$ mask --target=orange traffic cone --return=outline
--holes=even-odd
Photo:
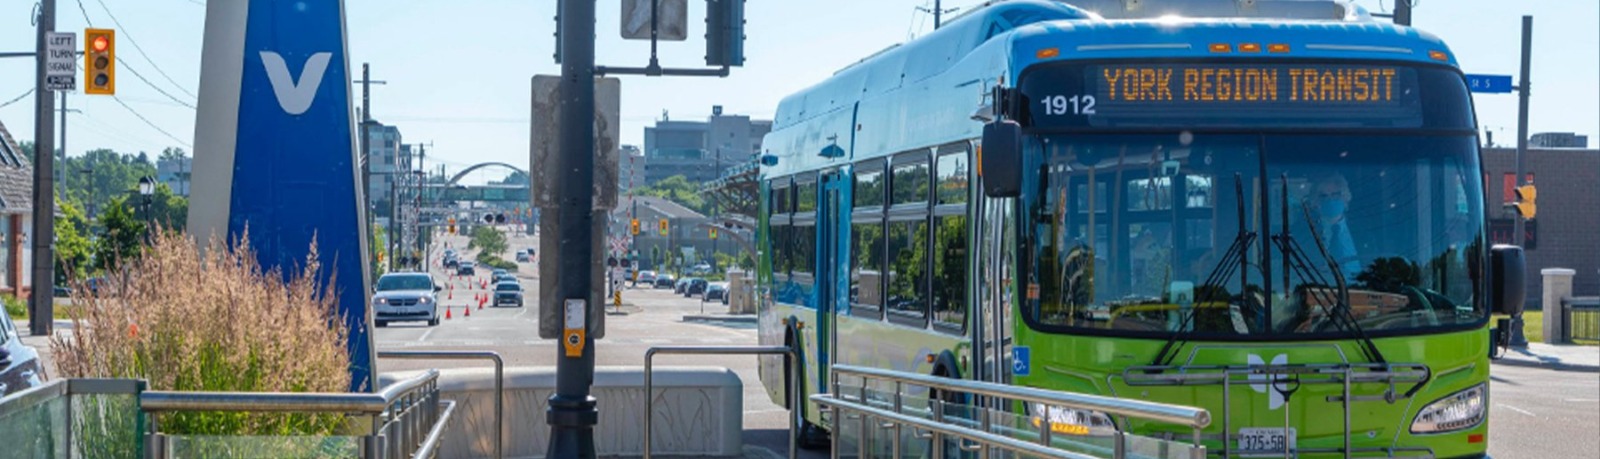
[[[464,310],[464,317],[470,317],[470,313],[471,309],[470,307],[465,307]]]
[[[447,299],[452,299],[453,301],[453,288],[450,288],[447,294]]]
[[[452,318],[451,309],[451,307],[447,306],[447,310],[446,312],[445,319],[448,320]]]

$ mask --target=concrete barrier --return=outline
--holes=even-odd
[[[730,457],[742,455],[742,382],[734,372],[724,367],[656,367],[653,453],[660,456]],[[443,369],[439,378],[440,397],[458,402],[456,413],[444,437],[440,459],[493,457],[493,369]],[[598,456],[641,456],[644,421],[643,367],[598,367],[595,374],[593,389],[600,413],[595,436]],[[514,367],[505,369],[505,398],[504,449],[506,458],[543,458],[548,442],[549,426],[544,422],[548,398],[553,394],[556,380],[555,367]],[[381,374],[380,385],[415,374],[407,371]]]

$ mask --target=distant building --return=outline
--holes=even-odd
[[[1570,132],[1551,132],[1547,133],[1536,133],[1531,135],[1529,141],[1529,147],[1534,148],[1587,148],[1587,143],[1588,137],[1585,135],[1580,135]]]
[[[397,127],[372,121],[369,130],[369,147],[370,175],[367,188],[367,200],[375,217],[386,220],[390,215],[391,201],[396,179],[395,174],[401,168],[400,158],[402,154],[402,136]]]
[[[10,135],[4,124],[0,122],[0,292],[22,297],[28,296],[32,282],[29,268],[32,260],[29,245],[32,229],[31,219],[32,207],[33,174],[30,159],[25,157],[19,146]]]
[[[174,159],[157,160],[157,180],[165,184],[177,195],[188,197],[190,188],[192,165],[192,158],[187,155]]]
[[[648,185],[669,177],[683,175],[692,182],[703,182],[717,178],[728,168],[749,161],[760,148],[762,137],[771,130],[771,121],[753,120],[743,115],[724,115],[720,106],[715,106],[711,117],[704,121],[682,121],[660,120],[653,126],[645,128],[644,154],[646,158],[644,177]]]
[[[1600,193],[1595,184],[1600,182],[1600,150],[1568,148],[1529,149],[1525,160],[1527,177],[1538,189],[1537,214],[1527,227],[1525,243],[1528,281],[1526,291],[1529,308],[1538,307],[1542,297],[1541,269],[1550,268],[1576,269],[1577,275],[1573,280],[1574,295],[1589,296],[1600,294],[1600,260],[1594,255],[1600,252],[1600,240],[1595,229],[1600,227]],[[1515,201],[1515,148],[1484,148],[1483,153],[1486,203],[1490,237],[1492,243],[1512,243],[1511,229],[1515,218],[1514,211],[1501,204]]]
[[[685,268],[699,262],[708,262],[713,259],[713,251],[733,255],[739,253],[740,248],[731,242],[720,242],[710,238],[711,218],[666,199],[650,196],[623,197],[619,198],[618,207],[610,212],[609,234],[626,240],[631,232],[631,219],[636,218],[640,220],[641,232],[633,238],[632,250],[637,251],[638,269],[661,270],[669,257],[679,260],[678,267]],[[660,230],[660,223],[663,219],[668,221],[668,234],[663,235]]]

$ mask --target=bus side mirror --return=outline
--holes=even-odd
[[[1021,127],[1017,122],[1009,120],[992,121],[984,125],[979,153],[979,170],[986,196],[994,198],[1015,197],[1020,195],[1022,178],[1022,138]]]
[[[1519,316],[1525,308],[1526,289],[1526,265],[1522,247],[1511,245],[1493,245],[1490,254],[1490,307],[1492,313]]]

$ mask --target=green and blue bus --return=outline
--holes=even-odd
[[[987,3],[913,41],[881,51],[782,101],[762,151],[758,286],[760,341],[803,350],[793,370],[780,358],[763,358],[760,375],[774,403],[828,391],[830,365],[847,364],[1207,408],[1215,419],[1202,439],[1210,455],[1225,457],[1482,457],[1487,451],[1491,314],[1519,312],[1523,287],[1521,249],[1488,244],[1483,174],[1471,98],[1453,53],[1439,38],[1409,27],[1389,24],[1346,2],[1305,0],[1073,1],[1014,0]],[[1060,434],[1094,437],[1119,432],[1149,438],[1185,438],[1181,428],[1047,406],[1000,407]],[[825,435],[836,423],[810,403],[792,409],[812,439]],[[983,403],[957,394],[924,394],[942,407]],[[799,371],[800,388],[790,384],[789,371]]]

